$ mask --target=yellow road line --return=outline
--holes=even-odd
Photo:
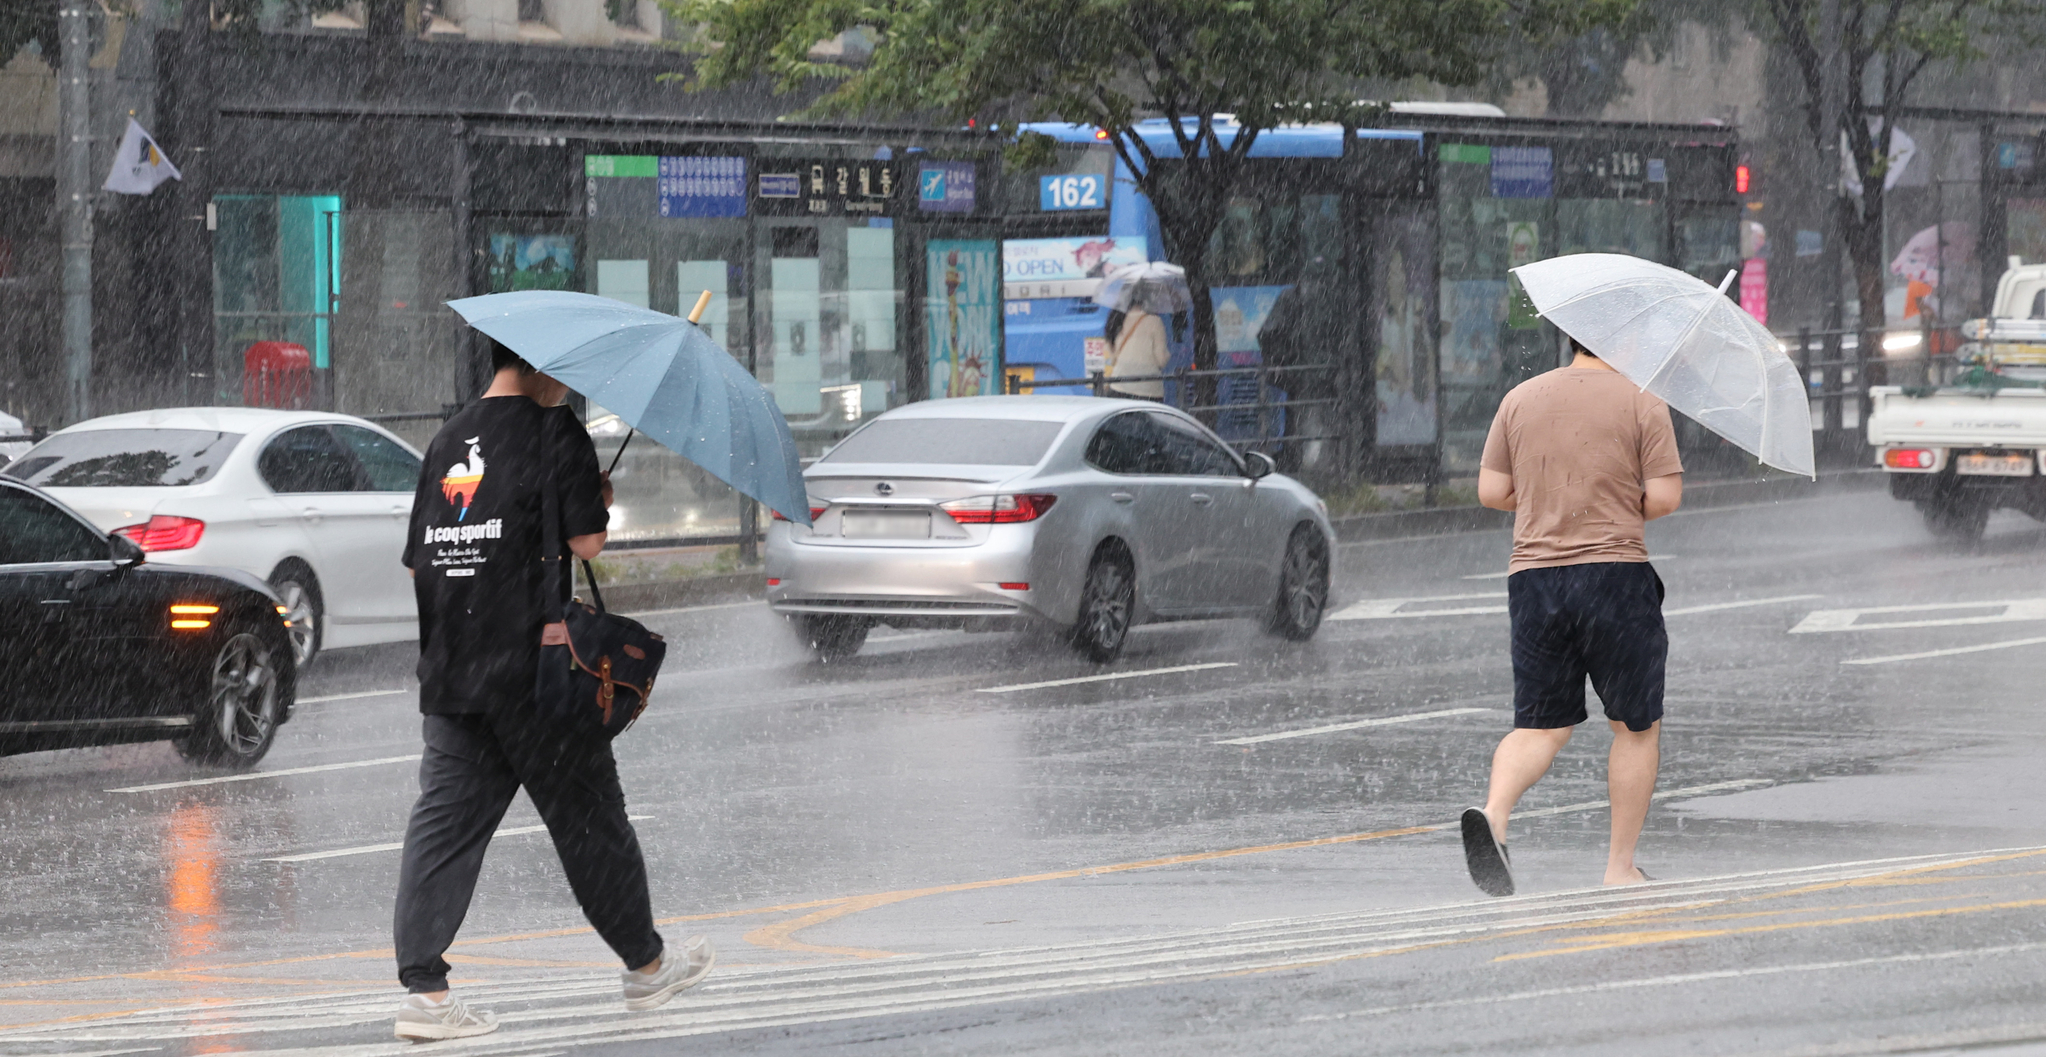
[[[795,932],[858,912],[927,896],[1083,877],[1217,860],[1239,856],[1374,840],[1438,830],[1440,825],[1427,825],[1207,852],[1182,854],[1132,862],[893,891],[847,898],[806,915],[753,930],[743,936],[747,943],[770,949],[830,954],[869,959],[895,956],[895,952],[808,944],[794,938]]]
[[[1695,939],[1919,919],[1977,913],[2046,907],[2046,898],[1930,910],[1836,918],[1807,922],[1781,923],[1724,929],[1669,930],[1657,932],[1614,933],[1599,937],[1587,937],[1574,941],[1576,945],[1564,949],[1500,955],[1492,961],[1503,962]]]

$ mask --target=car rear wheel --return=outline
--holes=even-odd
[[[817,661],[827,663],[848,659],[858,653],[866,639],[871,623],[864,618],[837,616],[805,616],[797,619],[797,628],[807,647]]]
[[[1296,527],[1288,542],[1280,573],[1278,593],[1266,622],[1269,630],[1290,640],[1303,641],[1312,638],[1323,618],[1327,602],[1330,572],[1327,546],[1320,533],[1311,526],[1305,524]]]
[[[280,658],[256,634],[241,630],[228,636],[215,653],[206,699],[195,712],[191,732],[177,742],[178,750],[192,762],[243,769],[256,765],[270,749],[276,732],[281,681]]]
[[[1135,605],[1134,570],[1127,555],[1113,549],[1098,553],[1089,569],[1082,593],[1078,617],[1072,633],[1073,646],[1097,664],[1114,660],[1122,651],[1133,620]]]
[[[298,669],[304,669],[320,650],[323,619],[323,600],[317,580],[309,569],[295,562],[280,567],[269,580],[285,608],[284,618],[291,622],[289,632],[294,661]]]

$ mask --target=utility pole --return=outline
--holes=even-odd
[[[65,354],[67,384],[65,419],[67,425],[91,417],[92,333],[92,254],[93,232],[90,162],[91,124],[89,80],[90,1],[64,0],[59,13],[61,42],[57,184],[61,222],[62,260],[62,337]]]

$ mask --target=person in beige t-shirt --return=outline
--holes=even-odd
[[[1494,895],[1512,894],[1514,883],[1505,844],[1508,817],[1522,795],[1545,774],[1576,726],[1587,718],[1584,682],[1590,677],[1615,735],[1608,766],[1613,829],[1604,883],[1629,884],[1647,879],[1632,860],[1658,772],[1667,640],[1661,613],[1662,583],[1648,562],[1643,524],[1676,510],[1681,501],[1682,467],[1667,406],[1572,340],[1573,363],[1516,386],[1501,403],[1483,453],[1479,483],[1480,503],[1516,513],[1508,581],[1515,691],[1515,726],[1495,751],[1487,804],[1465,811],[1462,826],[1468,867],[1478,887]]]

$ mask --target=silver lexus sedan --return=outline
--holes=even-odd
[[[767,537],[766,572],[770,606],[791,619],[819,660],[840,659],[857,652],[872,625],[989,629],[1033,625],[1053,627],[1096,662],[1116,658],[1132,625],[1154,621],[1223,617],[1258,617],[1272,632],[1299,641],[1315,634],[1327,604],[1332,533],[1323,502],[1258,452],[1240,457],[1191,416],[1158,403],[1093,397],[995,396],[917,402],[883,414],[847,437],[805,472],[814,527],[776,519]]]

